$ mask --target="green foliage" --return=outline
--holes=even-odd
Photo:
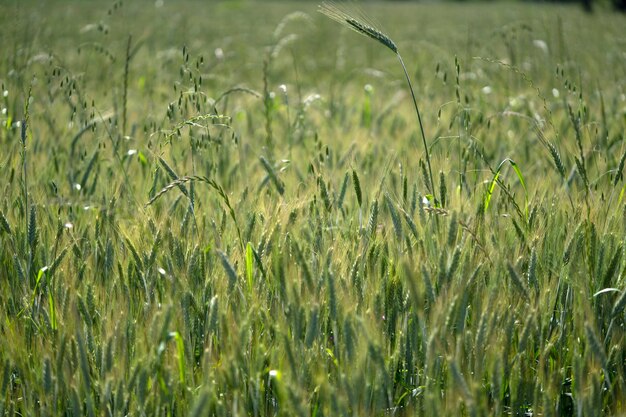
[[[345,25],[385,45],[386,49],[327,20],[309,3],[205,2],[114,2],[108,9],[100,3],[61,1],[42,15],[39,1],[4,1],[0,18],[0,109],[0,398],[0,415],[122,416],[127,415],[301,416],[464,415],[620,415],[626,413],[626,321],[625,130],[623,15],[583,16],[575,7],[474,4],[462,7],[395,2],[363,5],[392,31],[381,31],[358,15]],[[424,120],[422,133],[395,53],[402,49]]]

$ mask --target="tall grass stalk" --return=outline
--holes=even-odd
[[[34,211],[30,211],[29,198],[28,176],[27,163],[27,131],[30,120],[30,101],[32,94],[32,84],[30,85],[26,100],[24,110],[24,118],[21,123],[21,133],[20,137],[21,149],[22,175],[22,192],[23,196],[25,229],[29,231],[25,236],[26,243],[25,247],[29,249],[26,277],[29,281],[34,257],[34,247],[30,231],[36,232],[36,230],[31,228],[34,226],[33,220],[35,219]]]
[[[123,138],[126,134],[127,130],[127,113],[128,91],[129,67],[130,66],[131,54],[132,36],[129,34],[128,38],[125,59],[123,82],[122,112],[122,129],[121,133]],[[119,140],[117,143],[119,144]]]

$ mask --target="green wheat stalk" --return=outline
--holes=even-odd
[[[430,154],[426,139],[421,115],[418,107],[416,98],[408,72],[397,46],[393,40],[387,35],[378,29],[357,19],[346,11],[342,9],[332,2],[323,2],[319,7],[319,11],[331,19],[363,35],[373,39],[386,47],[396,54],[401,65],[410,91],[417,116],[421,134],[429,173],[429,180],[430,190],[435,190],[430,159]]]

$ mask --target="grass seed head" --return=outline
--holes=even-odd
[[[397,54],[398,50],[397,46],[393,40],[383,32],[369,24],[363,22],[357,19],[346,11],[341,9],[335,4],[331,2],[323,2],[319,7],[320,12],[330,18],[348,27],[357,32],[373,39],[385,46]]]

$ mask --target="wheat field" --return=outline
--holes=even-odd
[[[194,0],[117,2],[6,0],[0,6],[0,404],[0,416],[502,416],[571,416],[626,415],[626,212],[624,168],[626,152],[626,17],[599,10],[588,16],[576,7],[515,3],[420,4],[399,2],[367,3],[338,10],[342,26],[320,13],[315,2],[198,2]]]

